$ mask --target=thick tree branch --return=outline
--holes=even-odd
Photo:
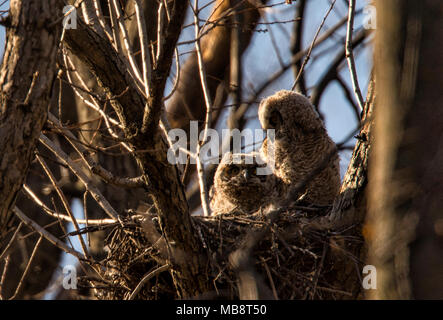
[[[377,290],[369,290],[368,299],[443,299],[442,274],[443,269],[442,240],[443,232],[441,224],[443,220],[443,128],[442,124],[443,112],[442,78],[443,68],[441,61],[443,50],[442,42],[435,39],[442,39],[443,2],[434,0],[418,1],[380,1],[376,2],[377,14],[377,28],[374,53],[377,93],[378,99],[375,111],[374,150],[370,159],[369,206],[367,223],[369,251],[369,263],[377,267]]]
[[[159,121],[163,104],[163,93],[173,59],[173,55],[186,10],[187,1],[176,1],[169,10],[171,19],[164,32],[164,44],[155,66],[153,66],[149,91],[150,95],[147,99],[136,87],[133,80],[126,71],[126,66],[109,42],[98,36],[79,21],[79,29],[66,31],[65,42],[69,49],[89,67],[91,71],[97,78],[99,85],[103,87],[123,126],[126,139],[135,151],[136,158],[145,179],[145,187],[153,199],[159,215],[160,226],[165,236],[175,249],[176,255],[170,258],[174,276],[183,280],[176,283],[182,296],[192,296],[200,294],[208,287],[201,276],[204,272],[205,264],[202,260],[202,246],[193,229],[184,192],[176,166],[169,163],[167,157],[168,143],[159,128]]]
[[[18,0],[12,2],[9,15],[10,26],[7,30],[5,53],[0,73],[1,104],[0,117],[0,151],[2,158],[0,165],[0,237],[10,218],[15,199],[27,173],[36,143],[46,119],[50,93],[56,73],[56,56],[58,44],[61,35],[62,23],[52,23],[54,18],[61,15],[63,2],[56,0],[43,1],[37,0]]]

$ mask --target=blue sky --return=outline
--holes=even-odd
[[[243,69],[243,89],[244,99],[248,99],[249,88],[261,83],[280,68],[280,63],[270,40],[270,32],[255,32],[250,45],[242,59]],[[343,91],[337,83],[333,82],[328,87],[322,97],[319,108],[325,117],[325,123],[330,135],[335,142],[340,142],[352,132],[358,125],[354,114],[347,101]],[[327,40],[317,48],[321,51],[329,47],[331,52],[317,58],[314,53],[305,68],[306,85],[308,89],[308,95],[311,93],[309,89],[313,87],[321,77],[337,53],[343,48],[343,44],[336,44],[335,40],[346,35],[346,24],[334,34],[334,40]],[[315,34],[331,4],[330,0],[307,0],[305,17],[308,17],[305,23],[303,38],[304,49],[309,47]],[[290,62],[290,36],[292,32],[292,23],[259,26],[260,29],[271,29],[276,41],[280,55],[284,63]],[[365,98],[369,76],[372,66],[371,49],[367,46],[364,50],[356,50],[356,66],[361,89]],[[281,5],[266,9],[266,16],[268,21],[287,21],[295,18],[295,2],[291,5]],[[322,29],[321,34],[347,14],[347,6],[345,1],[336,1],[334,8],[329,15]],[[266,90],[261,97],[268,96],[281,89],[290,89],[294,81],[292,70],[288,70],[283,76]],[[341,154],[341,170],[343,174],[346,170],[352,152],[344,150]],[[180,41],[192,39],[194,35],[194,28],[188,28],[182,33]],[[347,84],[351,84],[347,65],[345,64],[339,73]],[[362,26],[364,16],[361,14],[355,17],[354,31]],[[188,52],[193,49],[193,44],[178,47],[180,53]],[[260,127],[257,119],[248,122],[248,127],[255,128]],[[361,9],[369,3],[365,0],[357,2],[357,9]],[[206,17],[210,14],[211,6],[201,12],[201,17]],[[249,116],[254,117],[258,108],[251,108]],[[188,14],[186,24],[193,22],[192,13]],[[174,78],[170,78],[166,91],[170,90]],[[269,4],[277,4],[283,1],[273,0]],[[352,138],[347,145],[352,145],[356,142]],[[182,55],[181,61],[186,60],[186,55]],[[200,1],[202,7],[207,1]],[[224,112],[226,117],[229,112]]]

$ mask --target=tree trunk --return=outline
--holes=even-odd
[[[368,298],[379,299],[443,299],[443,256],[442,252],[443,226],[443,142],[442,109],[443,65],[441,61],[443,54],[443,44],[437,40],[443,38],[443,3],[437,0],[415,1],[398,1],[377,1],[377,25],[375,61],[378,101],[375,113],[376,117],[374,153],[371,159],[369,218],[367,224],[370,260],[377,270],[377,289],[369,293]]]
[[[10,14],[8,18],[10,26],[7,28],[6,45],[4,57],[0,73],[1,99],[0,138],[0,151],[2,155],[2,160],[0,166],[0,226],[3,232],[9,220],[11,208],[25,177],[35,149],[36,142],[47,116],[51,88],[56,74],[56,61],[57,45],[61,36],[62,23],[54,22],[56,17],[60,17],[62,13],[62,5],[60,1],[52,0],[45,2],[34,0],[18,0],[11,2]]]
[[[0,73],[1,97],[0,132],[0,151],[2,158],[0,165],[0,253],[10,238],[12,229],[17,226],[11,218],[11,213],[20,189],[26,177],[36,147],[36,143],[46,119],[49,106],[51,93],[57,69],[56,62],[57,46],[60,39],[62,27],[62,20],[56,21],[62,14],[62,2],[56,0],[44,1],[30,0],[24,1],[18,0],[10,2],[10,11],[6,21],[7,30],[5,51]],[[50,279],[55,266],[58,262],[56,258],[60,252],[47,242],[43,241],[38,252],[29,273],[33,275],[25,279],[21,291],[15,296],[18,298],[35,294],[43,290]],[[26,253],[30,253],[35,243],[36,237],[29,237],[10,247],[9,252],[11,260],[8,270],[8,281],[4,283],[3,293],[6,298],[13,294],[29,257]],[[42,219],[43,224],[48,220]]]

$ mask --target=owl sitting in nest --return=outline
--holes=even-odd
[[[281,198],[282,186],[281,182],[274,174],[265,174],[257,169],[266,167],[267,163],[260,163],[258,153],[244,154],[238,154],[226,153],[223,158],[216,171],[214,178],[214,184],[211,190],[211,208],[214,215],[233,212],[244,213],[252,213],[273,203],[273,200]]]
[[[290,187],[308,176],[315,168],[322,159],[332,152],[332,156],[324,169],[314,176],[300,196],[305,202],[321,206],[332,204],[340,189],[340,177],[339,160],[336,145],[328,135],[322,120],[308,99],[304,96],[292,91],[282,90],[263,100],[259,107],[259,119],[263,130],[275,129],[274,153],[275,175],[283,181],[289,193]],[[265,140],[261,150],[263,157],[269,161],[267,150],[267,140]]]

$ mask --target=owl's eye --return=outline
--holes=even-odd
[[[226,172],[228,174],[226,175],[233,176],[239,173],[239,167],[235,166],[231,166],[229,167],[228,168]]]
[[[275,110],[273,110],[270,116],[269,122],[272,127],[277,129],[283,121],[282,117],[279,111]]]

